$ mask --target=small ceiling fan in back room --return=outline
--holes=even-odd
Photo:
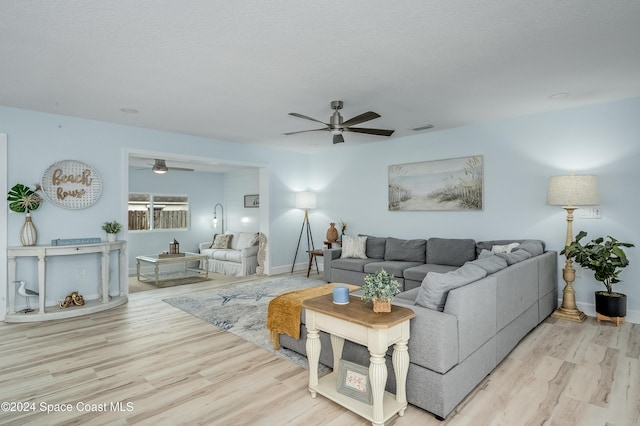
[[[328,123],[297,113],[289,113],[289,115],[323,124],[325,127],[322,128],[285,133],[285,135],[290,135],[308,132],[321,131],[330,131],[333,135],[333,144],[342,143],[344,142],[343,132],[350,132],[390,137],[395,132],[393,130],[366,128],[352,127],[353,126],[381,117],[379,114],[369,111],[354,117],[344,122],[343,118],[339,112],[343,107],[343,102],[338,100],[330,103],[331,107],[334,111]]]
[[[151,167],[151,169],[154,173],[161,174],[167,173],[169,170],[178,171],[195,171],[191,168],[173,167],[167,167],[166,160],[162,159],[154,159],[154,164],[148,163]],[[148,168],[139,168],[136,170],[148,170]]]

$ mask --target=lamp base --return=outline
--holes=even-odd
[[[561,307],[554,312],[550,315],[554,318],[576,322],[583,322],[587,319],[587,315],[581,311],[577,309],[569,309]]]

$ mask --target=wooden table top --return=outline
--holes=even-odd
[[[331,293],[302,301],[302,306],[306,308],[350,322],[362,325],[371,328],[389,328],[415,317],[415,313],[410,309],[393,305],[391,307],[391,312],[383,313],[374,313],[372,304],[363,302],[359,296],[349,295],[349,304],[343,305],[333,304],[333,295]]]

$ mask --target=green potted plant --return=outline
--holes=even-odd
[[[107,240],[110,241],[115,241],[116,239],[116,234],[121,230],[122,226],[121,224],[114,220],[115,221],[109,222],[110,221],[105,222],[102,226],[102,228],[107,234]]]
[[[364,280],[364,284],[361,288],[361,299],[366,302],[373,302],[373,308],[374,312],[391,312],[391,301],[396,294],[400,293],[400,285],[393,275],[388,274],[382,267],[378,272],[365,276]]]
[[[621,242],[609,235],[607,241],[601,236],[583,245],[580,240],[588,234],[584,231],[580,231],[573,242],[560,252],[584,268],[594,271],[595,280],[602,282],[606,288],[606,291],[595,291],[595,307],[598,314],[611,318],[620,318],[626,316],[626,295],[613,291],[613,284],[620,282],[619,273],[629,265],[629,261],[622,247],[634,247],[633,244]]]
[[[34,246],[37,241],[37,231],[32,221],[30,212],[38,209],[42,201],[41,196],[35,192],[41,188],[37,185],[34,191],[25,185],[21,184],[17,184],[12,187],[8,193],[7,199],[9,203],[10,210],[19,213],[25,213],[25,222],[20,231],[20,238],[23,246]]]

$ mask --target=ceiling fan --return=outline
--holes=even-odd
[[[154,173],[161,174],[167,173],[169,170],[182,171],[193,171],[195,170],[190,168],[174,167],[168,167],[166,164],[166,160],[160,159],[155,159],[153,164],[149,163],[152,167],[151,169]],[[148,170],[146,169],[138,169],[141,170]]]
[[[326,126],[323,128],[285,133],[285,135],[290,135],[307,132],[322,131],[330,131],[333,135],[333,144],[342,143],[344,142],[343,132],[351,132],[384,136],[391,136],[394,132],[394,130],[352,127],[352,126],[381,117],[379,114],[369,111],[354,117],[344,122],[343,118],[339,112],[343,107],[343,102],[338,100],[330,102],[331,108],[335,110],[330,119],[329,123],[325,123],[319,120],[297,113],[288,113],[292,116],[318,122]]]

